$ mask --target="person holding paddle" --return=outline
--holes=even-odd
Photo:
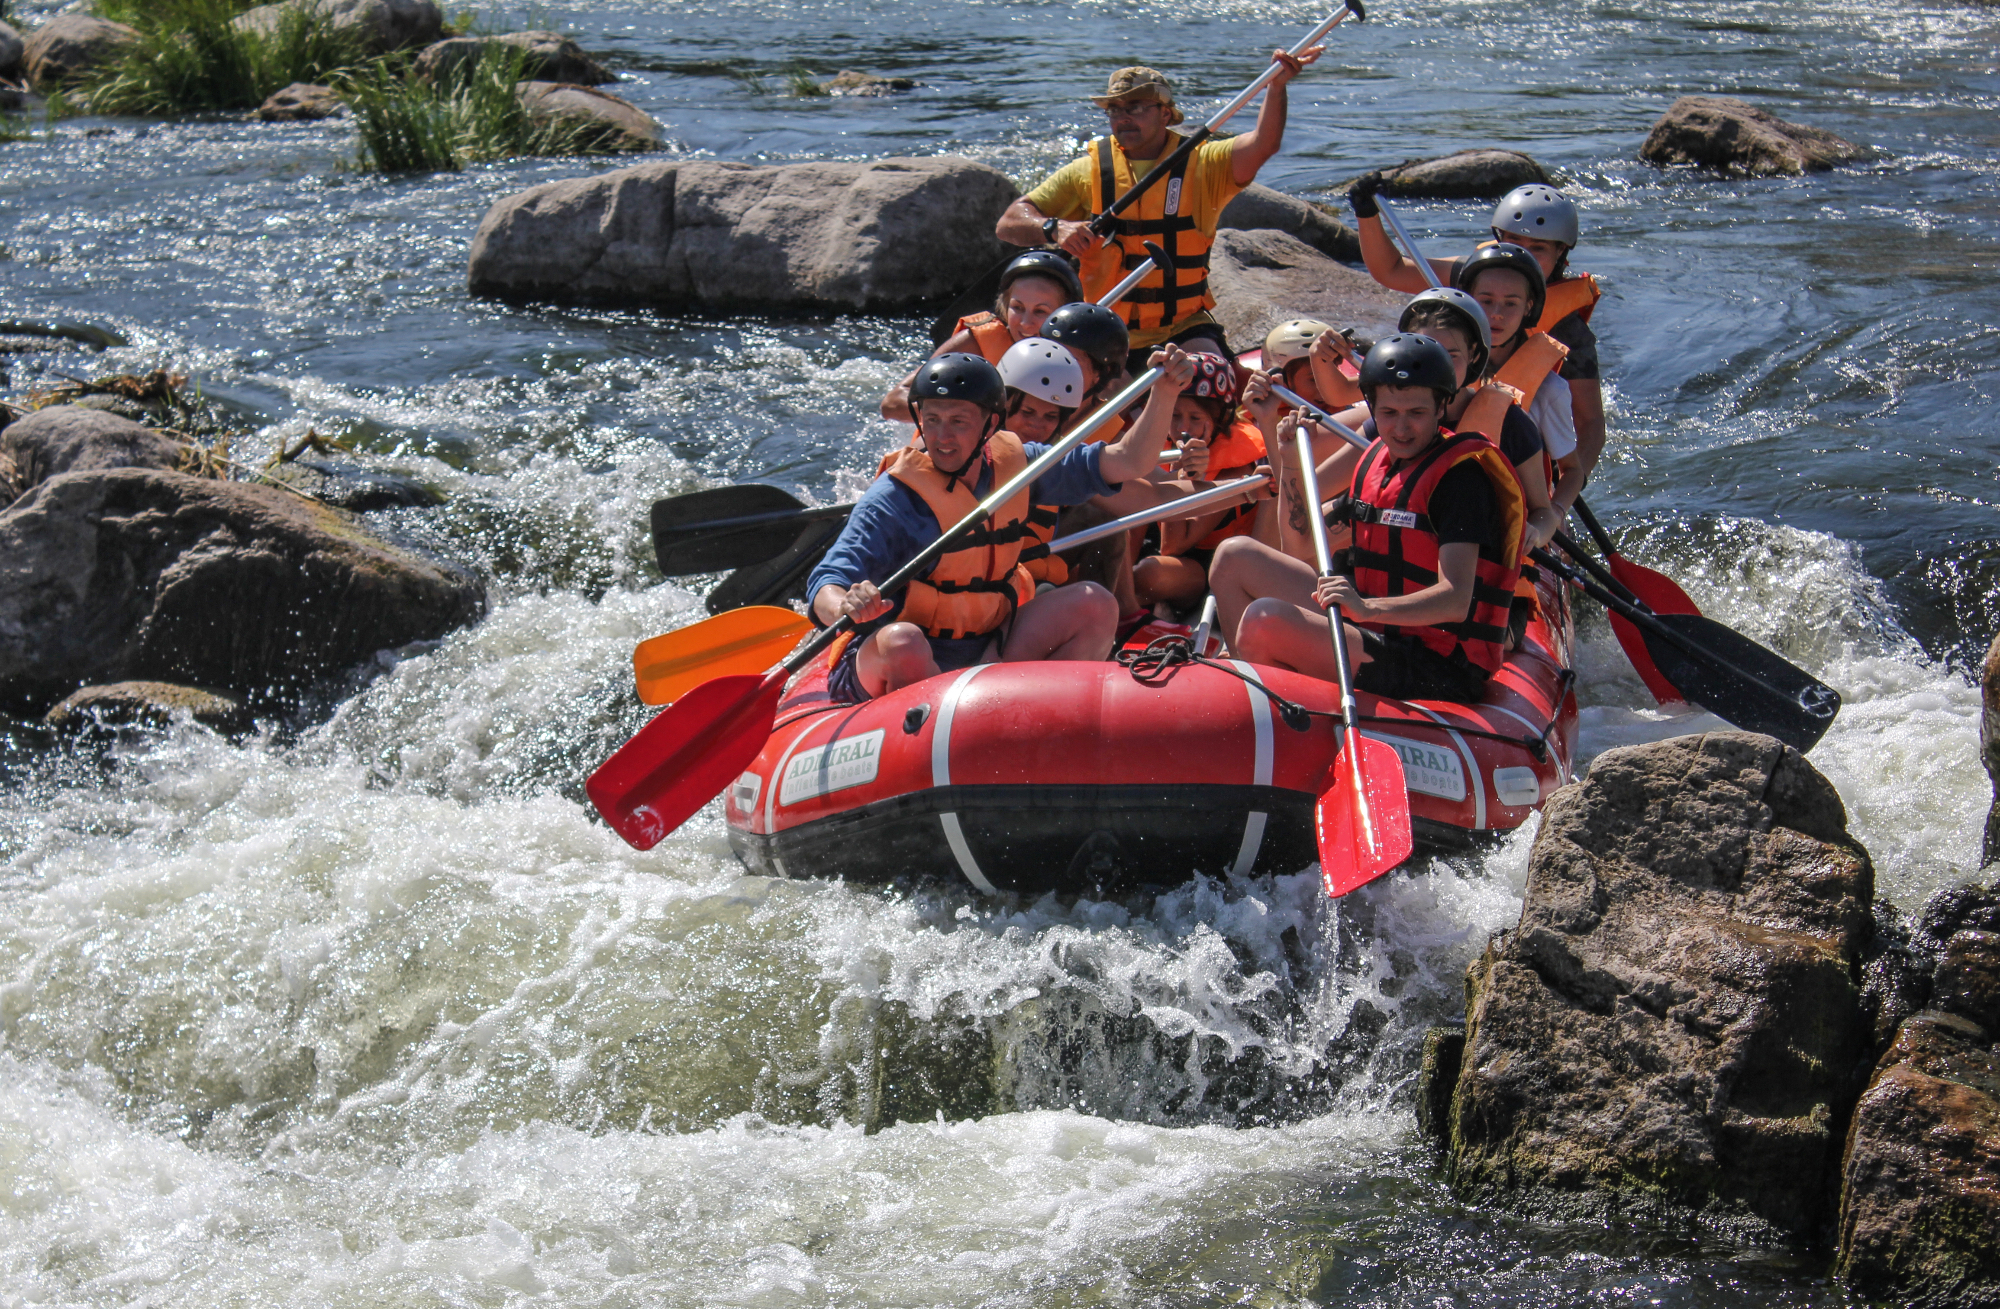
[[[1351,524],[1354,577],[1317,576],[1313,564],[1250,537],[1233,538],[1218,548],[1210,574],[1228,644],[1239,657],[1332,680],[1338,669],[1325,632],[1325,613],[1336,605],[1348,616],[1344,637],[1358,688],[1391,698],[1476,701],[1503,660],[1514,587],[1521,565],[1526,513],[1517,474],[1499,449],[1478,433],[1450,434],[1442,428],[1445,411],[1459,390],[1460,370],[1443,347],[1427,336],[1400,333],[1378,342],[1365,359],[1359,380],[1378,431],[1356,468],[1351,492],[1334,514],[1343,526]],[[1321,506],[1302,502],[1295,438],[1302,416],[1290,412],[1278,423],[1279,513],[1294,534],[1305,536]]]
[[[1183,121],[1167,77],[1143,65],[1121,68],[1110,76],[1104,94],[1091,98],[1107,115],[1109,135],[1092,141],[1086,155],[1064,166],[1004,212],[994,230],[1001,241],[1020,246],[1053,245],[1079,259],[1085,298],[1096,299],[1148,258],[1142,243],[1150,238],[1163,245],[1172,268],[1154,271],[1124,300],[1132,341],[1131,371],[1139,371],[1150,348],[1168,341],[1184,344],[1203,336],[1226,348],[1223,331],[1210,312],[1216,304],[1207,281],[1209,252],[1222,210],[1281,148],[1287,114],[1286,84],[1324,51],[1318,44],[1298,52],[1273,51],[1274,68],[1254,131],[1231,138],[1207,140],[1181,157],[1164,181],[1147,189],[1118,217],[1109,240],[1092,231],[1091,219],[1104,213],[1160,160],[1174,156],[1184,137],[1170,130]]]
[[[1026,519],[1032,503],[1073,504],[1116,492],[1118,483],[1145,476],[1156,464],[1168,435],[1174,397],[1194,369],[1186,353],[1169,345],[1150,358],[1170,385],[1153,389],[1138,420],[1113,442],[1079,444],[891,599],[869,579],[888,576],[937,540],[947,525],[964,519],[984,493],[1015,478],[1047,449],[1002,429],[1007,389],[997,369],[975,354],[940,355],[921,368],[910,390],[919,443],[895,451],[808,582],[811,618],[823,627],[849,617],[857,630],[830,651],[829,693],[839,702],[867,700],[954,668],[998,660],[1103,659],[1111,648],[1118,604],[1104,588],[1084,582],[1036,596],[1033,580],[1017,561],[1028,536]]]

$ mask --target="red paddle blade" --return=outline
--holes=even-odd
[[[772,731],[787,675],[778,669],[767,675],[745,674],[714,679],[695,688],[658,715],[606,761],[587,780],[586,793],[607,822],[630,846],[647,851],[715,798],[755,758]]]
[[[1615,579],[1657,614],[1700,614],[1699,609],[1678,584],[1663,574],[1636,564],[1616,553],[1608,557],[1609,570]]]
[[[1665,706],[1685,704],[1685,696],[1658,668],[1641,632],[1633,623],[1607,610],[1613,632],[1632,665],[1658,704]]]
[[[1390,745],[1350,731],[1335,761],[1329,785],[1317,799],[1315,818],[1323,880],[1329,897],[1339,897],[1363,885],[1407,859],[1414,848],[1407,787],[1401,759]]]

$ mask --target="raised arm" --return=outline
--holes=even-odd
[[[1180,392],[1194,376],[1193,359],[1177,345],[1165,344],[1153,352],[1147,364],[1165,370],[1165,378],[1153,387],[1138,420],[1115,440],[1104,445],[1099,464],[1100,475],[1105,482],[1118,483],[1145,477],[1156,467],[1170,434],[1173,407]]]

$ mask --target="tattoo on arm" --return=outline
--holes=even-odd
[[[1286,480],[1289,515],[1289,524],[1292,530],[1303,534],[1309,532],[1310,528],[1301,476],[1297,472],[1291,472]]]

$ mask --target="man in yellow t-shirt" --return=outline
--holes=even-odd
[[[1208,254],[1222,209],[1281,147],[1287,112],[1286,84],[1323,52],[1316,46],[1296,57],[1284,51],[1272,52],[1279,69],[1266,91],[1254,132],[1228,138],[1207,140],[1120,215],[1118,232],[1108,241],[1090,232],[1088,222],[1186,139],[1171,129],[1183,120],[1166,77],[1154,69],[1136,65],[1113,72],[1103,95],[1090,97],[1106,113],[1110,136],[1094,140],[1085,156],[1068,163],[1004,212],[995,228],[1000,241],[1019,246],[1054,245],[1080,260],[1085,299],[1098,298],[1147,257],[1143,244],[1148,239],[1163,246],[1176,265],[1171,278],[1156,269],[1117,309],[1130,328],[1134,356],[1140,358],[1163,341],[1224,340],[1211,312],[1215,302],[1207,283]]]

